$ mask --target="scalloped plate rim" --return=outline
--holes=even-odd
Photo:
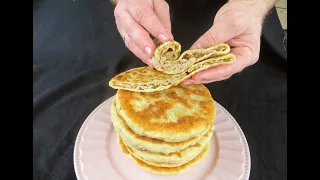
[[[82,173],[81,172],[82,169],[81,164],[82,164],[81,160],[79,160],[81,157],[80,147],[81,139],[89,121],[89,120],[93,119],[91,117],[95,114],[106,104],[115,96],[111,96],[111,97],[107,99],[104,101],[99,105],[90,113],[81,126],[79,130],[75,141],[73,155],[74,153],[73,158],[74,168],[77,179],[82,180],[87,180],[88,178]],[[245,170],[243,178],[240,180],[248,180],[250,175],[251,169],[251,158],[250,151],[246,137],[237,121],[234,118],[225,108],[216,101],[214,101],[219,108],[228,116],[232,123],[236,128],[237,132],[240,134],[241,138],[241,142],[242,142],[244,146],[245,162]]]

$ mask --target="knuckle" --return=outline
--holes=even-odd
[[[211,44],[217,44],[218,43],[220,39],[218,35],[214,34],[210,31],[209,30],[206,36],[207,41]]]
[[[114,16],[117,20],[119,18],[121,13],[120,14],[119,9],[117,5],[114,10]]]
[[[125,46],[129,49],[131,48],[131,45],[127,38],[125,38],[124,41]]]
[[[138,47],[139,46],[143,45],[143,38],[139,36],[135,39],[135,42]]]
[[[228,15],[230,19],[239,19],[240,16],[237,11],[229,11]],[[242,21],[232,21],[233,24],[238,24]]]
[[[123,37],[121,36],[125,33],[124,32],[120,25],[119,25],[117,21],[116,22],[116,27],[120,36]]]
[[[252,57],[253,55],[253,53],[251,49],[247,46],[244,48],[243,47],[242,54],[240,55],[247,57]]]
[[[131,23],[127,23],[129,24],[126,24],[125,31],[128,35],[132,35],[131,34],[133,31],[133,25],[132,27]]]
[[[252,60],[249,62],[249,66],[254,65],[259,59],[259,54],[254,56],[253,56]]]
[[[242,28],[242,23],[239,21],[232,21],[231,26],[232,28],[238,31],[240,30],[237,29],[241,29],[242,31],[243,26]],[[236,32],[238,33],[240,32]]]
[[[150,30],[151,34],[155,29],[156,31],[156,25],[155,24],[151,24]]]
[[[142,8],[137,8],[137,10],[135,12],[135,17],[138,22],[142,22],[144,19],[146,14],[146,10],[145,10]]]
[[[124,42],[126,46],[129,50],[132,50],[133,46],[131,41],[127,38],[124,40]]]

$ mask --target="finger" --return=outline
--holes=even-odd
[[[157,0],[159,1],[154,1],[154,13],[156,14],[160,21],[163,25],[169,34],[169,39],[171,40],[175,39],[174,38],[171,32],[171,24],[170,15],[169,6],[165,1],[161,1]]]
[[[118,29],[122,38],[123,38],[124,42],[126,46],[131,52],[145,63],[151,67],[153,68],[153,64],[150,62],[152,62],[150,58],[144,53],[146,52],[141,51],[140,48],[139,48],[136,46],[128,35],[127,36],[125,32],[121,27],[119,28],[118,26]]]
[[[185,80],[179,84],[183,85],[189,85],[194,83],[194,82],[192,78],[188,78],[190,79]]]
[[[236,61],[234,64],[228,65],[222,65],[202,71],[197,73],[191,78],[194,85],[195,84],[206,83],[210,82],[214,82],[226,79],[230,77],[234,74],[239,72],[243,70],[243,69],[251,64],[251,59],[252,55],[248,54],[248,51],[241,47],[237,47],[239,48],[234,48],[230,51],[236,56]]]
[[[220,43],[223,43],[227,41],[236,36],[234,28],[230,27],[230,23],[226,22],[216,21],[211,28],[205,33],[192,45],[190,49],[196,49],[207,48],[213,45],[216,45]]]
[[[206,84],[216,81],[220,81],[228,79],[232,76],[230,74],[230,76],[219,78],[221,79],[213,80],[208,80],[196,81],[191,78],[190,78],[186,80],[179,84],[183,85],[198,84]]]
[[[152,9],[151,9],[149,4],[144,1],[135,1],[128,9],[129,12],[137,22],[141,24],[145,29],[162,42],[167,42],[170,38],[169,34],[164,26],[160,21],[157,16]]]
[[[224,77],[220,79],[214,80],[202,81],[202,84],[208,84],[209,83],[221,81],[229,79],[232,75],[229,75],[231,76]]]
[[[150,59],[155,49],[155,45],[153,41],[148,33],[141,25],[137,23],[129,13],[125,11],[126,12],[122,12],[121,16],[116,21],[116,22],[124,31],[130,38],[135,45],[139,47],[141,51],[143,51]]]
[[[256,63],[259,58],[260,50],[260,38],[261,38],[260,34],[255,35],[249,34],[245,35],[243,35],[240,37],[234,38],[228,41],[227,43],[232,47],[232,51],[230,51],[234,53],[238,56],[243,56],[247,57],[248,66],[253,64]]]
[[[196,74],[192,77],[193,83],[194,84],[200,84],[205,83],[218,81],[226,78],[232,75],[235,68],[234,65],[222,65],[217,67],[208,69],[200,72]]]

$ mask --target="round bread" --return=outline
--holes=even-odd
[[[134,148],[129,146],[125,140],[124,142],[128,148],[129,152],[139,159],[144,161],[148,163],[149,162],[165,163],[172,164],[179,164],[181,165],[188,162],[196,157],[204,148],[209,141],[212,136],[213,132],[213,129],[209,129],[211,130],[205,134],[198,142],[180,151],[168,154],[151,152],[150,151]]]
[[[201,85],[190,85],[186,86],[178,85],[162,91],[151,92],[147,93],[141,92],[136,92],[124,90],[118,90],[116,97],[116,107],[119,114],[134,133],[138,135],[162,140],[168,142],[181,142],[197,136],[206,131],[213,125],[213,121],[215,117],[215,105],[209,90],[204,85],[200,84]]]
[[[118,143],[120,147],[124,154],[128,155],[138,166],[151,172],[155,174],[164,175],[170,175],[179,174],[183,172],[194,165],[198,163],[203,159],[205,158],[208,153],[210,149],[210,145],[209,142],[206,146],[198,156],[189,162],[180,166],[176,167],[159,167],[160,164],[161,166],[161,163],[156,163],[158,166],[156,166],[150,165],[140,160],[131,154],[128,150],[126,146],[123,142],[121,138],[121,137],[118,136]]]
[[[113,102],[111,106],[111,119],[116,130],[118,134],[122,137],[123,141],[125,141],[127,145],[133,148],[143,149],[149,151],[157,153],[162,153],[167,154],[179,151],[184,149],[191,145],[192,145],[199,141],[203,135],[205,135],[210,129],[206,131],[205,131],[199,135],[185,141],[177,142],[166,142],[162,140],[150,138],[144,136],[140,136],[134,133],[120,116],[117,112],[115,103],[115,99],[113,99]]]

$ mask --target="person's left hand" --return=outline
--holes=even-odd
[[[217,81],[224,80],[241,71],[245,68],[256,63],[259,57],[260,49],[260,38],[264,14],[259,4],[249,4],[244,1],[234,0],[227,3],[218,11],[215,17],[213,25],[207,32],[194,43],[191,49],[202,48],[206,48],[221,43],[226,43],[230,45],[231,51],[236,57],[236,63],[229,65],[223,65],[205,70],[197,73],[189,79],[188,79],[181,83],[185,85],[190,84],[203,84]]]

